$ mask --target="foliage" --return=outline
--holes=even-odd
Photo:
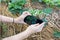
[[[46,8],[41,10],[35,9],[31,9],[27,10],[34,16],[36,16],[39,15],[37,16],[44,14],[47,16],[51,14],[53,10],[52,8]],[[45,17],[42,19],[45,23],[46,22],[47,25],[48,19],[47,21]]]
[[[53,9],[51,8],[46,8],[42,10],[44,11],[43,12],[47,14],[45,15],[48,15],[52,13]]]
[[[9,11],[11,11],[13,13],[21,13],[26,10],[24,9],[23,8],[26,3],[26,0],[13,0],[9,3],[8,7]]]
[[[41,10],[35,9],[29,9],[28,11],[34,16],[39,15],[45,13],[47,15],[52,13],[53,9],[51,8],[46,8]]]
[[[56,31],[55,31],[53,35],[55,36],[53,37],[56,37],[60,38],[60,32]]]
[[[43,2],[47,4],[47,5],[54,6],[59,6],[60,4],[60,0],[39,0],[39,2]]]
[[[34,9],[29,9],[28,11],[34,16],[38,15],[42,13],[42,10]]]
[[[30,0],[33,2],[38,2],[38,0]]]

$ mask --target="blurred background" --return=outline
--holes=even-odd
[[[14,8],[14,0],[0,0],[0,15],[4,15],[4,16],[13,17],[13,18],[19,17],[23,11],[27,10],[27,9],[31,8],[32,9],[33,8],[33,9],[38,9],[41,10],[45,8],[52,8],[53,10],[52,10],[52,13],[49,15],[48,16],[45,16],[45,14],[41,14],[42,15],[36,16],[36,17],[38,17],[38,18],[46,18],[48,20],[48,24],[46,25],[46,27],[43,28],[43,30],[41,32],[33,34],[27,38],[23,40],[60,40],[60,6],[57,7],[56,5],[58,4],[54,5],[55,3],[50,3],[51,0],[50,1],[42,1],[42,0],[26,0],[26,4],[25,4],[25,1],[23,0],[23,2],[19,3],[22,4],[21,9],[20,6],[16,4],[17,7],[16,8]],[[3,23],[3,22],[0,22],[0,39],[5,38],[13,35],[15,35],[23,31],[30,25],[24,25],[24,24],[16,24],[16,23]],[[18,8],[19,10],[16,10],[16,8]],[[22,11],[19,11],[19,10],[22,10]],[[48,13],[49,11],[47,11]],[[12,12],[13,9],[13,12]],[[8,9],[10,9],[8,10]],[[59,3],[58,3],[59,4]],[[13,8],[12,8],[13,7]],[[19,8],[20,8],[20,9]],[[23,10],[22,9],[23,9]],[[46,11],[45,11],[46,12]]]

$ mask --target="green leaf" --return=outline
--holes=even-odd
[[[59,8],[60,8],[60,5],[56,6]]]
[[[8,6],[8,10],[14,14],[17,13],[22,13],[24,10],[24,5],[26,4],[26,0],[11,0],[11,1]]]
[[[42,1],[48,5],[53,6],[55,6],[60,5],[60,0],[44,0]]]
[[[43,12],[47,14],[51,14],[53,10],[52,8],[45,8],[44,10],[43,8]]]
[[[12,3],[16,2],[17,0],[11,0]],[[20,1],[18,0],[18,1]]]
[[[42,14],[42,10],[34,9],[29,9],[28,11],[34,16]]]
[[[56,37],[60,38],[60,32],[56,31],[55,31],[53,35],[55,36],[53,37]]]

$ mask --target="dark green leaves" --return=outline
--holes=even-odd
[[[11,0],[11,1],[8,6],[9,11],[11,11],[13,13],[21,13],[25,10],[24,7],[25,3],[26,5],[26,0]]]

